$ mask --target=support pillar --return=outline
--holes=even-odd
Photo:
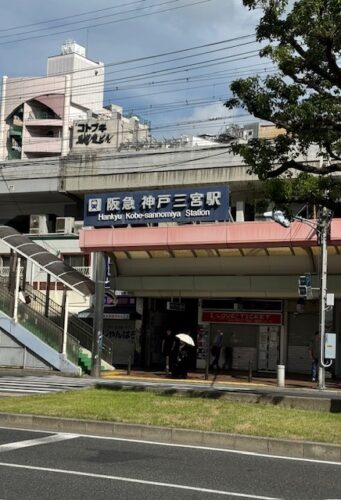
[[[68,325],[68,315],[69,313],[68,309],[68,305],[69,299],[67,290],[65,290],[64,294],[65,292],[63,303],[64,318],[63,331],[62,353],[66,358],[67,352],[67,345]]]
[[[19,295],[20,275],[20,267],[21,259],[19,256],[17,259],[16,271],[15,278],[14,299],[14,303],[13,318],[16,323],[18,319],[18,305]]]
[[[105,288],[105,283],[106,271],[104,253],[102,252],[96,252],[96,268],[95,291],[94,311],[93,330],[92,359],[91,375],[94,377],[100,377],[101,361],[102,340],[103,334],[103,312]]]
[[[5,160],[7,155],[6,152],[6,138],[5,129],[6,131],[5,112],[6,97],[7,89],[7,81],[8,77],[7,76],[3,76],[2,81],[2,90],[1,95],[2,93],[0,112],[0,160]]]

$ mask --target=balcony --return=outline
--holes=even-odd
[[[29,117],[25,122],[26,127],[38,127],[36,126],[49,127],[54,126],[58,127],[62,127],[63,125],[63,120],[59,118],[47,118],[45,119],[41,118]]]
[[[28,137],[22,147],[25,153],[29,152],[48,153],[60,153],[61,151],[62,140],[61,137],[41,137]]]

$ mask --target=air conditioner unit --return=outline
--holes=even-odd
[[[39,214],[35,215],[30,215],[30,234],[44,234],[48,233],[48,220],[47,215],[44,215]]]
[[[72,217],[57,217],[56,220],[56,233],[61,233],[68,234],[73,233],[74,229],[75,219]]]
[[[75,234],[79,234],[79,232],[84,226],[84,222],[81,220],[76,220],[74,223],[74,232]]]

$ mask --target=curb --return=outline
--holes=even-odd
[[[273,394],[249,392],[226,391],[218,388],[198,389],[194,386],[193,389],[172,387],[173,388],[149,385],[143,388],[144,391],[148,391],[160,393],[185,395],[185,396],[228,400],[237,402],[270,405],[303,410],[341,413],[341,399],[335,399],[331,397],[317,398],[310,396],[288,395],[279,393]],[[124,387],[128,390],[137,391],[141,391],[141,385],[134,385],[134,381],[129,381],[129,385],[123,386],[128,381],[119,380],[115,381],[103,383],[99,382],[94,385],[98,388],[102,388],[112,390],[117,390]]]
[[[337,445],[314,442],[298,441],[214,432],[201,431],[178,428],[169,428],[134,424],[64,418],[4,413],[0,413],[0,426],[12,428],[17,427],[32,430],[43,430],[57,432],[75,433],[95,436],[142,440],[170,444],[199,446],[230,450],[234,450],[281,456],[296,458],[311,459],[326,461],[341,462],[341,445]]]
[[[108,381],[114,381],[118,379],[122,381],[136,381],[149,382],[168,383],[170,382],[175,385],[188,382],[192,385],[205,385],[209,388],[212,384],[212,380],[196,379],[192,378],[182,379],[175,379],[164,377],[148,377],[140,376],[136,377],[128,375],[126,371],[105,372],[101,372],[101,379]],[[270,386],[262,382],[252,382],[236,381],[230,380],[227,382],[220,380],[215,380],[214,385],[223,387],[227,385],[234,387],[235,386],[243,386],[251,388],[256,387],[266,388]]]

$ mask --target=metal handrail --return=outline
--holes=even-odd
[[[69,312],[68,319],[68,333],[70,334],[80,342],[80,345],[91,352],[92,351],[93,333],[92,327],[87,323],[73,314]],[[25,291],[31,297],[31,302],[30,306],[40,314],[45,316],[46,306],[46,295],[35,289],[27,283]],[[64,310],[62,306],[50,299],[49,298],[48,311],[48,318],[62,328],[64,323]],[[111,340],[106,337],[103,337],[102,342],[102,349],[101,353],[102,359],[112,365],[113,349],[113,344]]]
[[[25,294],[30,296],[31,301],[29,305],[30,309],[35,311],[37,315],[47,318],[51,322],[58,326],[62,331],[64,327],[64,310],[62,306],[49,298],[47,311],[46,308],[46,295],[40,291],[34,288],[29,283],[25,283]],[[68,335],[70,335],[78,341],[81,347],[83,347],[91,352],[92,351],[93,333],[92,327],[87,323],[73,314],[69,312],[68,321]],[[101,353],[102,359],[112,365],[113,351],[113,342],[103,335],[102,340],[102,349]],[[0,283],[8,294],[8,276],[0,276]]]

